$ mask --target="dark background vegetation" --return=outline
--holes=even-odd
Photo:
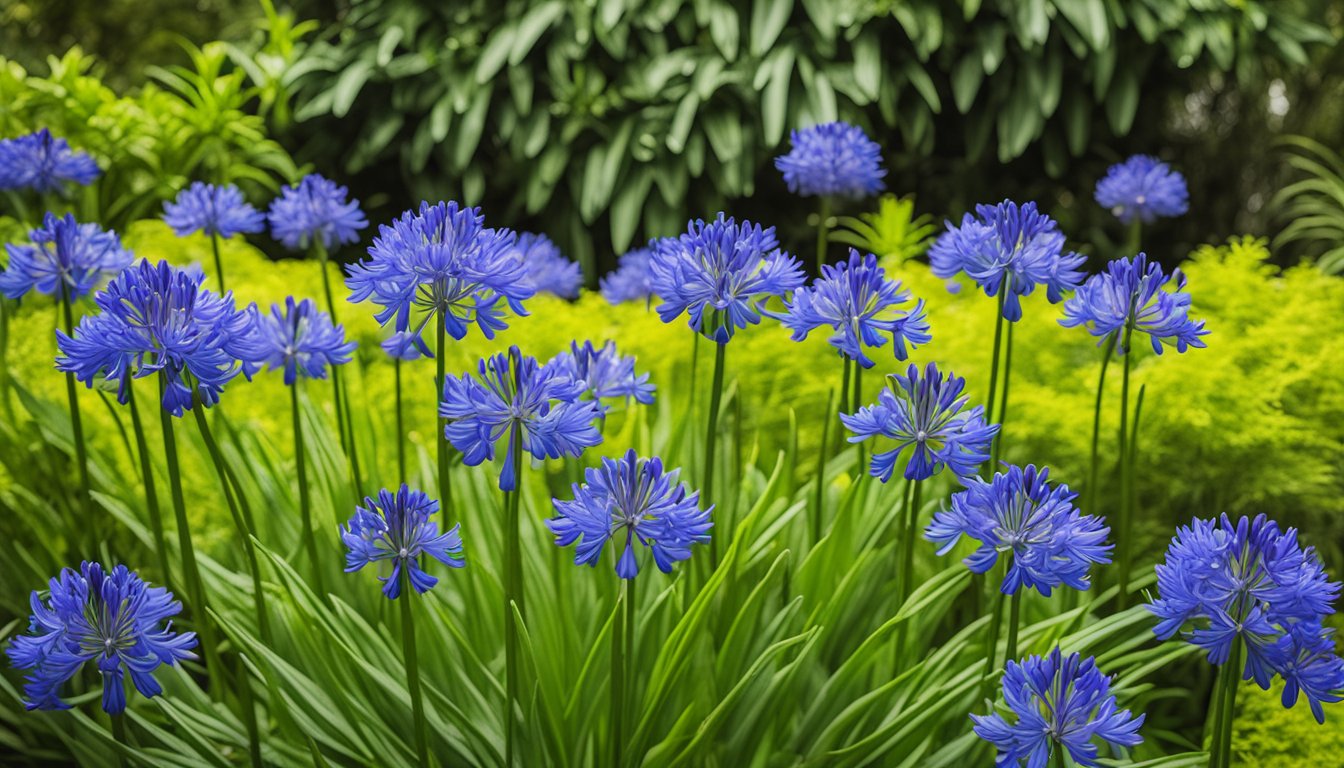
[[[1298,132],[1339,148],[1344,131],[1344,54],[1335,42],[1344,23],[1344,3],[1334,0],[1227,3],[1208,0],[1019,0],[874,2],[674,0],[595,4],[540,0],[428,3],[417,0],[300,2],[278,9],[318,23],[285,54],[285,110],[268,113],[273,133],[299,160],[360,190],[373,221],[386,220],[422,198],[458,198],[484,205],[491,221],[550,234],[593,275],[632,243],[675,231],[689,216],[708,216],[721,208],[779,226],[787,244],[806,250],[811,202],[789,196],[770,159],[787,149],[787,128],[835,116],[864,125],[886,149],[892,192],[916,195],[917,209],[943,219],[978,203],[1009,197],[1040,200],[1082,247],[1108,254],[1117,227],[1091,201],[1091,187],[1109,164],[1135,151],[1160,155],[1188,175],[1193,215],[1162,224],[1148,240],[1162,258],[1174,262],[1196,245],[1240,233],[1273,234],[1270,198],[1289,178],[1275,137]],[[37,74],[47,54],[78,44],[103,62],[103,80],[119,92],[145,83],[147,66],[187,62],[180,41],[231,40],[248,56],[276,43],[256,0],[52,0],[0,1],[0,35],[7,55]],[[1285,264],[1300,256],[1289,248],[1275,257]]]

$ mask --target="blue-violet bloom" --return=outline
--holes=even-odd
[[[513,258],[522,263],[528,275],[528,280],[536,293],[550,293],[565,299],[577,299],[582,283],[582,273],[578,263],[565,257],[555,243],[547,235],[531,233],[520,233],[511,251]]]
[[[775,165],[782,173],[790,192],[805,196],[832,196],[854,198],[869,197],[883,190],[886,171],[882,166],[881,148],[858,127],[842,122],[830,122],[791,132],[791,151],[775,159]]]
[[[345,339],[343,326],[333,324],[330,314],[319,310],[313,300],[307,299],[298,302],[291,296],[286,298],[285,308],[273,304],[269,315],[262,313],[254,304],[247,309],[251,326],[238,345],[239,356],[248,372],[254,373],[265,365],[272,370],[283,369],[285,385],[294,385],[299,378],[325,379],[327,367],[348,363],[357,343]]]
[[[576,545],[575,564],[595,567],[608,540],[619,550],[615,570],[621,579],[634,579],[639,569],[635,543],[648,547],[658,569],[670,574],[674,563],[690,558],[692,544],[705,544],[710,538],[712,504],[707,510],[699,509],[699,492],[691,493],[678,480],[680,470],[664,471],[661,458],[638,459],[634,450],[629,450],[621,459],[603,458],[602,466],[585,470],[585,484],[573,484],[573,500],[553,500],[557,516],[546,521],[558,546]]]
[[[654,297],[653,277],[651,269],[653,254],[652,246],[635,248],[620,257],[616,269],[601,279],[600,284],[601,293],[608,302],[614,305],[629,301],[648,301]]]
[[[316,243],[328,251],[339,245],[358,242],[359,231],[369,226],[357,200],[348,200],[348,189],[318,174],[308,174],[296,185],[282,189],[280,195],[273,200],[267,214],[273,237],[291,250],[303,250]]]
[[[1149,262],[1144,252],[1132,258],[1111,260],[1106,271],[1090,277],[1064,305],[1064,317],[1058,322],[1067,327],[1084,326],[1103,343],[1114,334],[1117,338],[1117,349],[1123,352],[1124,334],[1127,324],[1134,331],[1148,336],[1155,353],[1162,354],[1164,345],[1174,346],[1178,352],[1207,346],[1201,337],[1208,334],[1203,321],[1190,320],[1191,295],[1185,292],[1185,278],[1179,269],[1167,274],[1158,262]]]
[[[560,352],[547,365],[583,385],[586,395],[599,402],[614,399],[634,399],[638,404],[653,404],[655,388],[649,381],[649,373],[637,373],[635,356],[621,356],[613,341],[608,340],[601,348],[595,348],[591,341],[586,341],[581,345],[572,341],[569,350]]]
[[[240,190],[233,184],[218,186],[197,181],[179,192],[175,200],[164,204],[164,220],[180,238],[198,232],[227,239],[239,233],[256,233],[265,230],[266,216],[245,201]]]
[[[0,293],[11,299],[17,299],[34,290],[64,300],[74,301],[93,291],[100,282],[119,273],[132,263],[133,255],[121,245],[116,233],[103,231],[96,223],[79,224],[70,213],[60,218],[48,211],[41,226],[30,233],[31,244],[10,244],[5,247],[10,260],[5,270],[0,273]]]
[[[1158,158],[1146,155],[1136,155],[1109,168],[1107,174],[1097,183],[1094,196],[1097,203],[1110,211],[1123,223],[1128,224],[1137,217],[1142,223],[1150,223],[1159,218],[1180,216],[1188,211],[1188,189],[1183,175],[1173,170]]]
[[[439,581],[423,569],[423,556],[427,555],[451,568],[462,568],[465,564],[459,524],[440,535],[436,521],[429,519],[439,508],[439,502],[403,483],[395,493],[385,489],[379,490],[377,498],[367,496],[341,532],[341,538],[348,548],[345,572],[355,572],[370,564],[391,561],[392,567],[388,576],[378,576],[383,583],[382,593],[389,599],[397,599],[402,593],[400,577],[404,568],[415,591],[423,595]]]
[[[100,176],[101,170],[95,161],[86,153],[73,150],[65,139],[53,137],[48,129],[44,128],[33,133],[10,139],[0,140],[0,189],[28,189],[43,194],[62,190],[70,182],[80,185],[88,185]]]

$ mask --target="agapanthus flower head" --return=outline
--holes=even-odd
[[[391,357],[396,360],[411,361],[431,355],[423,340],[418,336],[408,331],[406,332],[396,332],[391,335],[380,344],[381,348]]]
[[[1119,337],[1117,347],[1123,351],[1125,327],[1131,325],[1134,332],[1147,335],[1155,353],[1161,354],[1165,345],[1174,346],[1178,352],[1207,346],[1201,337],[1208,334],[1203,322],[1190,319],[1191,295],[1185,292],[1185,276],[1178,270],[1166,274],[1159,262],[1149,262],[1144,252],[1132,258],[1111,260],[1106,271],[1090,277],[1064,305],[1064,316],[1059,322],[1066,327],[1084,326],[1103,343],[1114,333]]]
[[[912,298],[899,281],[888,279],[874,254],[863,255],[851,248],[848,260],[835,265],[827,264],[821,267],[821,277],[808,286],[799,287],[786,301],[784,313],[771,313],[792,331],[794,341],[804,340],[812,330],[827,326],[834,331],[828,342],[842,354],[869,369],[876,364],[864,352],[865,348],[881,348],[890,337],[896,360],[906,360],[910,349],[929,342],[932,338],[923,300],[916,301],[912,307],[902,309]]]
[[[465,565],[459,524],[440,535],[437,521],[429,519],[439,508],[439,502],[403,483],[395,493],[386,489],[380,490],[376,498],[367,496],[341,532],[341,537],[348,548],[345,572],[355,572],[371,564],[391,561],[391,572],[386,576],[378,576],[383,583],[382,593],[391,600],[402,596],[401,575],[405,568],[411,586],[422,595],[439,581],[423,569],[423,556],[428,555],[448,567],[460,568]]]
[[[68,183],[87,185],[93,182],[101,173],[99,166],[87,153],[73,150],[65,139],[52,136],[48,129],[44,128],[33,133],[10,139],[0,140],[0,189],[28,189],[43,194],[63,190]]]
[[[138,692],[149,698],[163,693],[153,674],[160,665],[194,658],[195,634],[174,632],[170,618],[181,612],[181,604],[164,588],[151,586],[121,564],[107,571],[99,563],[83,562],[78,572],[67,568],[49,582],[49,593],[45,601],[37,591],[32,592],[29,634],[16,636],[5,650],[14,668],[29,670],[23,690],[27,709],[66,709],[70,706],[60,698],[60,688],[77,674],[84,663],[95,662],[103,682],[102,709],[111,714],[121,714],[126,708],[125,680],[128,676]]]
[[[601,279],[600,288],[602,295],[613,305],[629,301],[648,301],[654,296],[653,277],[651,269],[653,251],[651,246],[633,249],[621,256],[616,269]]]
[[[179,192],[175,200],[164,204],[164,220],[180,238],[196,232],[227,238],[240,233],[256,233],[265,230],[266,216],[245,201],[241,192],[235,185],[213,185],[198,181]]]
[[[1110,689],[1112,678],[1101,673],[1092,657],[1083,658],[1077,653],[1065,655],[1056,647],[1047,657],[1031,656],[1021,661],[1011,660],[1007,662],[1002,683],[1005,705],[1017,719],[1012,723],[996,712],[985,716],[971,715],[976,735],[994,745],[997,751],[996,768],[1024,765],[1028,768],[1047,768],[1056,749],[1065,749],[1075,765],[1087,768],[1099,766],[1097,739],[1115,748],[1136,746],[1143,741],[1138,732],[1145,719],[1144,714],[1134,717],[1129,710],[1119,710]]]
[[[479,361],[477,375],[446,376],[439,415],[447,420],[445,434],[454,447],[463,452],[464,463],[470,467],[494,460],[497,444],[502,440],[508,441],[499,480],[500,489],[507,491],[515,490],[515,475],[519,452],[524,451],[539,459],[580,455],[584,449],[599,444],[602,438],[594,423],[602,413],[596,401],[583,399],[584,384],[556,368],[539,366],[535,358],[522,355],[516,346],[507,353],[500,353]],[[520,438],[516,442],[511,434],[516,427]]]
[[[354,302],[370,300],[383,308],[374,316],[382,325],[392,322],[395,332],[410,330],[413,314],[418,316],[413,334],[418,338],[427,324],[437,319],[453,339],[463,339],[474,323],[487,339],[508,326],[504,321],[505,303],[515,314],[526,315],[522,302],[535,292],[527,270],[511,253],[516,235],[509,230],[484,228],[484,220],[478,208],[461,208],[456,202],[422,203],[418,214],[408,211],[390,226],[382,226],[369,251],[369,258],[348,268],[346,283]],[[428,356],[429,348],[419,341],[418,347]]]
[[[671,322],[683,313],[688,313],[690,327],[717,342],[726,343],[737,330],[760,321],[761,307],[770,298],[780,296],[802,285],[804,278],[800,263],[778,247],[774,228],[762,228],[749,222],[739,223],[721,213],[713,222],[693,221],[684,235],[656,241],[651,267],[655,292],[663,302],[656,308],[663,322]]]
[[[639,459],[633,449],[619,459],[603,458],[602,466],[585,470],[585,483],[573,485],[573,500],[554,499],[557,516],[546,521],[558,546],[576,545],[575,564],[596,567],[607,542],[612,540],[619,551],[614,568],[621,579],[633,579],[640,569],[635,544],[648,547],[657,566],[663,573],[671,573],[674,563],[690,558],[692,545],[707,543],[710,538],[712,505],[704,511],[700,509],[698,492],[690,492],[678,481],[680,469],[665,471],[660,458]]]
[[[536,293],[550,293],[564,299],[574,299],[578,297],[582,283],[582,273],[578,263],[565,257],[555,243],[544,234],[520,233],[511,251],[512,256],[522,264],[527,273],[529,282]]]
[[[31,244],[10,244],[6,246],[10,262],[0,275],[0,293],[14,300],[34,290],[49,295],[74,301],[93,291],[100,282],[117,274],[133,262],[132,254],[122,246],[116,233],[104,231],[95,223],[78,223],[70,213],[60,217],[48,211],[41,226],[30,232]]]
[[[1090,566],[1107,563],[1113,546],[1105,542],[1109,529],[1101,518],[1082,514],[1073,504],[1076,495],[1066,485],[1050,486],[1047,468],[1009,466],[987,482],[975,476],[963,479],[966,489],[951,496],[950,509],[936,513],[924,536],[940,546],[937,554],[944,555],[965,535],[981,544],[964,562],[973,573],[984,574],[994,567],[1001,555],[1009,558],[1009,567],[1000,589],[1005,594],[1015,593],[1021,587],[1034,588],[1046,596],[1061,585],[1084,591],[1090,586]]]
[[[1052,218],[1039,212],[1034,202],[1019,204],[1006,200],[996,205],[977,205],[975,214],[966,213],[959,227],[947,221],[947,230],[936,241],[928,253],[933,273],[941,278],[950,278],[959,273],[967,274],[989,297],[999,296],[1002,290],[1003,318],[1015,322],[1021,318],[1020,297],[1030,294],[1039,286],[1044,286],[1051,303],[1058,302],[1084,279],[1080,268],[1086,259],[1083,255],[1064,251],[1065,238]]]
[[[842,122],[830,122],[791,132],[791,151],[775,159],[775,165],[782,173],[790,191],[803,196],[832,196],[854,198],[870,197],[883,190],[886,171],[882,166],[881,148],[858,127]]]
[[[254,304],[248,308],[250,326],[237,345],[237,351],[249,375],[266,365],[272,370],[283,369],[285,385],[294,385],[299,378],[326,379],[326,367],[348,363],[357,343],[345,339],[343,326],[334,324],[330,315],[319,310],[311,299],[297,301],[290,295],[283,308],[273,304],[269,314],[264,314]]]
[[[72,337],[58,331],[58,370],[72,372],[90,388],[103,378],[119,382],[119,402],[128,402],[131,380],[161,373],[165,384],[162,407],[180,418],[198,400],[207,407],[215,405],[224,386],[240,372],[239,347],[250,324],[248,315],[235,309],[231,292],[221,296],[201,287],[202,275],[173,267],[164,262],[153,264],[144,260],[125,270],[94,298],[99,313],[82,317]]]
[[[888,376],[890,386],[881,391],[875,404],[863,407],[853,414],[840,414],[841,421],[854,435],[847,440],[856,444],[872,438],[896,443],[888,450],[874,450],[869,472],[884,483],[891,479],[897,462],[906,451],[910,452],[903,474],[909,480],[924,480],[946,467],[961,479],[973,475],[988,458],[990,444],[1000,427],[985,422],[983,406],[967,407],[968,398],[962,394],[965,380],[950,373],[945,378],[931,362],[922,373],[916,365],[910,365],[905,375]]]
[[[318,174],[308,174],[298,184],[282,189],[280,195],[272,201],[267,215],[274,238],[292,250],[303,250],[316,243],[328,250],[340,245],[359,241],[359,231],[369,226],[357,200],[348,199],[348,189]]]
[[[1341,584],[1331,581],[1313,548],[1300,546],[1295,528],[1284,530],[1263,515],[1233,521],[1225,514],[1218,520],[1194,519],[1190,525],[1179,528],[1168,549],[1165,562],[1157,566],[1158,597],[1148,607],[1160,621],[1153,631],[1164,640],[1179,633],[1206,652],[1209,662],[1218,666],[1228,662],[1236,642],[1243,642],[1246,653],[1243,675],[1267,690],[1274,675],[1280,675],[1293,686],[1285,689],[1285,704],[1295,703],[1298,692],[1305,694],[1318,721],[1325,719],[1319,703],[1340,700],[1333,694],[1344,687],[1344,666],[1333,654],[1331,638],[1321,621],[1332,612]]]
[[[1094,196],[1098,204],[1108,209],[1123,223],[1129,224],[1135,217],[1146,224],[1160,218],[1181,216],[1188,211],[1188,190],[1184,176],[1154,156],[1134,155],[1123,162],[1111,166],[1105,176],[1097,183]]]
[[[655,387],[649,383],[649,373],[637,373],[635,356],[621,356],[613,341],[608,340],[601,348],[594,347],[591,341],[586,341],[581,345],[577,342],[571,342],[570,349],[557,354],[546,366],[583,385],[585,395],[597,401],[605,412],[606,407],[603,401],[618,399],[631,399],[645,405],[653,403]]]

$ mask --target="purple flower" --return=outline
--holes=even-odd
[[[65,184],[89,185],[102,173],[96,162],[86,153],[72,150],[66,139],[53,137],[48,129],[44,128],[33,133],[11,139],[0,140],[0,189],[29,189],[42,194],[64,190]]]
[[[883,190],[886,171],[882,166],[881,148],[858,127],[841,122],[831,122],[791,132],[791,152],[775,159],[775,165],[782,173],[790,191],[803,196],[833,196],[855,198],[869,197]]]
[[[1184,177],[1157,158],[1146,155],[1136,155],[1109,168],[1107,174],[1096,184],[1095,197],[1098,204],[1108,209],[1123,223],[1128,224],[1136,217],[1144,223],[1150,223],[1159,218],[1180,216],[1188,211],[1188,190]]]
[[[265,216],[245,201],[240,190],[233,185],[216,186],[197,181],[179,193],[175,201],[164,203],[164,220],[180,238],[196,232],[227,238],[239,233],[256,233],[265,230]]]

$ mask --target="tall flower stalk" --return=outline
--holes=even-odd
[[[581,455],[584,449],[599,444],[602,438],[595,425],[602,413],[599,403],[583,398],[586,386],[557,366],[540,366],[534,358],[523,356],[517,347],[478,362],[477,375],[447,376],[438,413],[446,420],[445,436],[463,455],[464,464],[475,466],[495,459],[499,441],[506,443],[499,481],[505,512],[504,542],[505,546],[503,619],[506,651],[506,763],[512,765],[514,746],[514,709],[519,689],[517,616],[525,614],[520,529],[522,466],[527,454],[539,459]]]
[[[397,438],[397,455],[398,477],[405,481],[407,476],[406,438],[403,393],[403,364],[419,359],[423,356],[420,345],[416,344],[416,338],[408,332],[396,332],[382,342],[381,347],[393,360],[394,368],[395,408],[395,426]],[[441,382],[436,382],[439,392],[442,392]]]
[[[226,290],[224,271],[220,253],[219,240],[230,238],[237,234],[258,233],[265,229],[266,217],[245,201],[240,190],[234,185],[216,186],[197,181],[179,193],[175,200],[164,204],[164,220],[180,238],[199,231],[210,237],[216,277],[220,293]]]
[[[706,423],[705,457],[701,487],[704,499],[713,504],[714,473],[716,468],[717,426],[725,374],[727,345],[738,330],[760,322],[764,303],[803,285],[804,277],[798,261],[780,249],[773,228],[763,228],[746,221],[740,223],[720,213],[713,222],[691,221],[685,234],[656,241],[651,267],[655,292],[662,300],[657,309],[663,322],[670,323],[685,313],[692,330],[716,343],[715,364]],[[717,567],[718,557],[716,540],[711,540],[711,567]]]
[[[400,602],[404,662],[408,692],[411,700],[414,745],[418,766],[426,768],[430,765],[426,722],[415,632],[413,598],[424,593],[437,584],[438,579],[422,570],[429,557],[452,569],[464,567],[463,547],[458,525],[440,535],[437,523],[429,518],[439,510],[439,503],[403,483],[395,493],[385,489],[378,492],[377,498],[367,497],[340,533],[347,548],[345,572],[355,572],[369,565],[391,562],[390,574],[379,577],[386,597]]]

